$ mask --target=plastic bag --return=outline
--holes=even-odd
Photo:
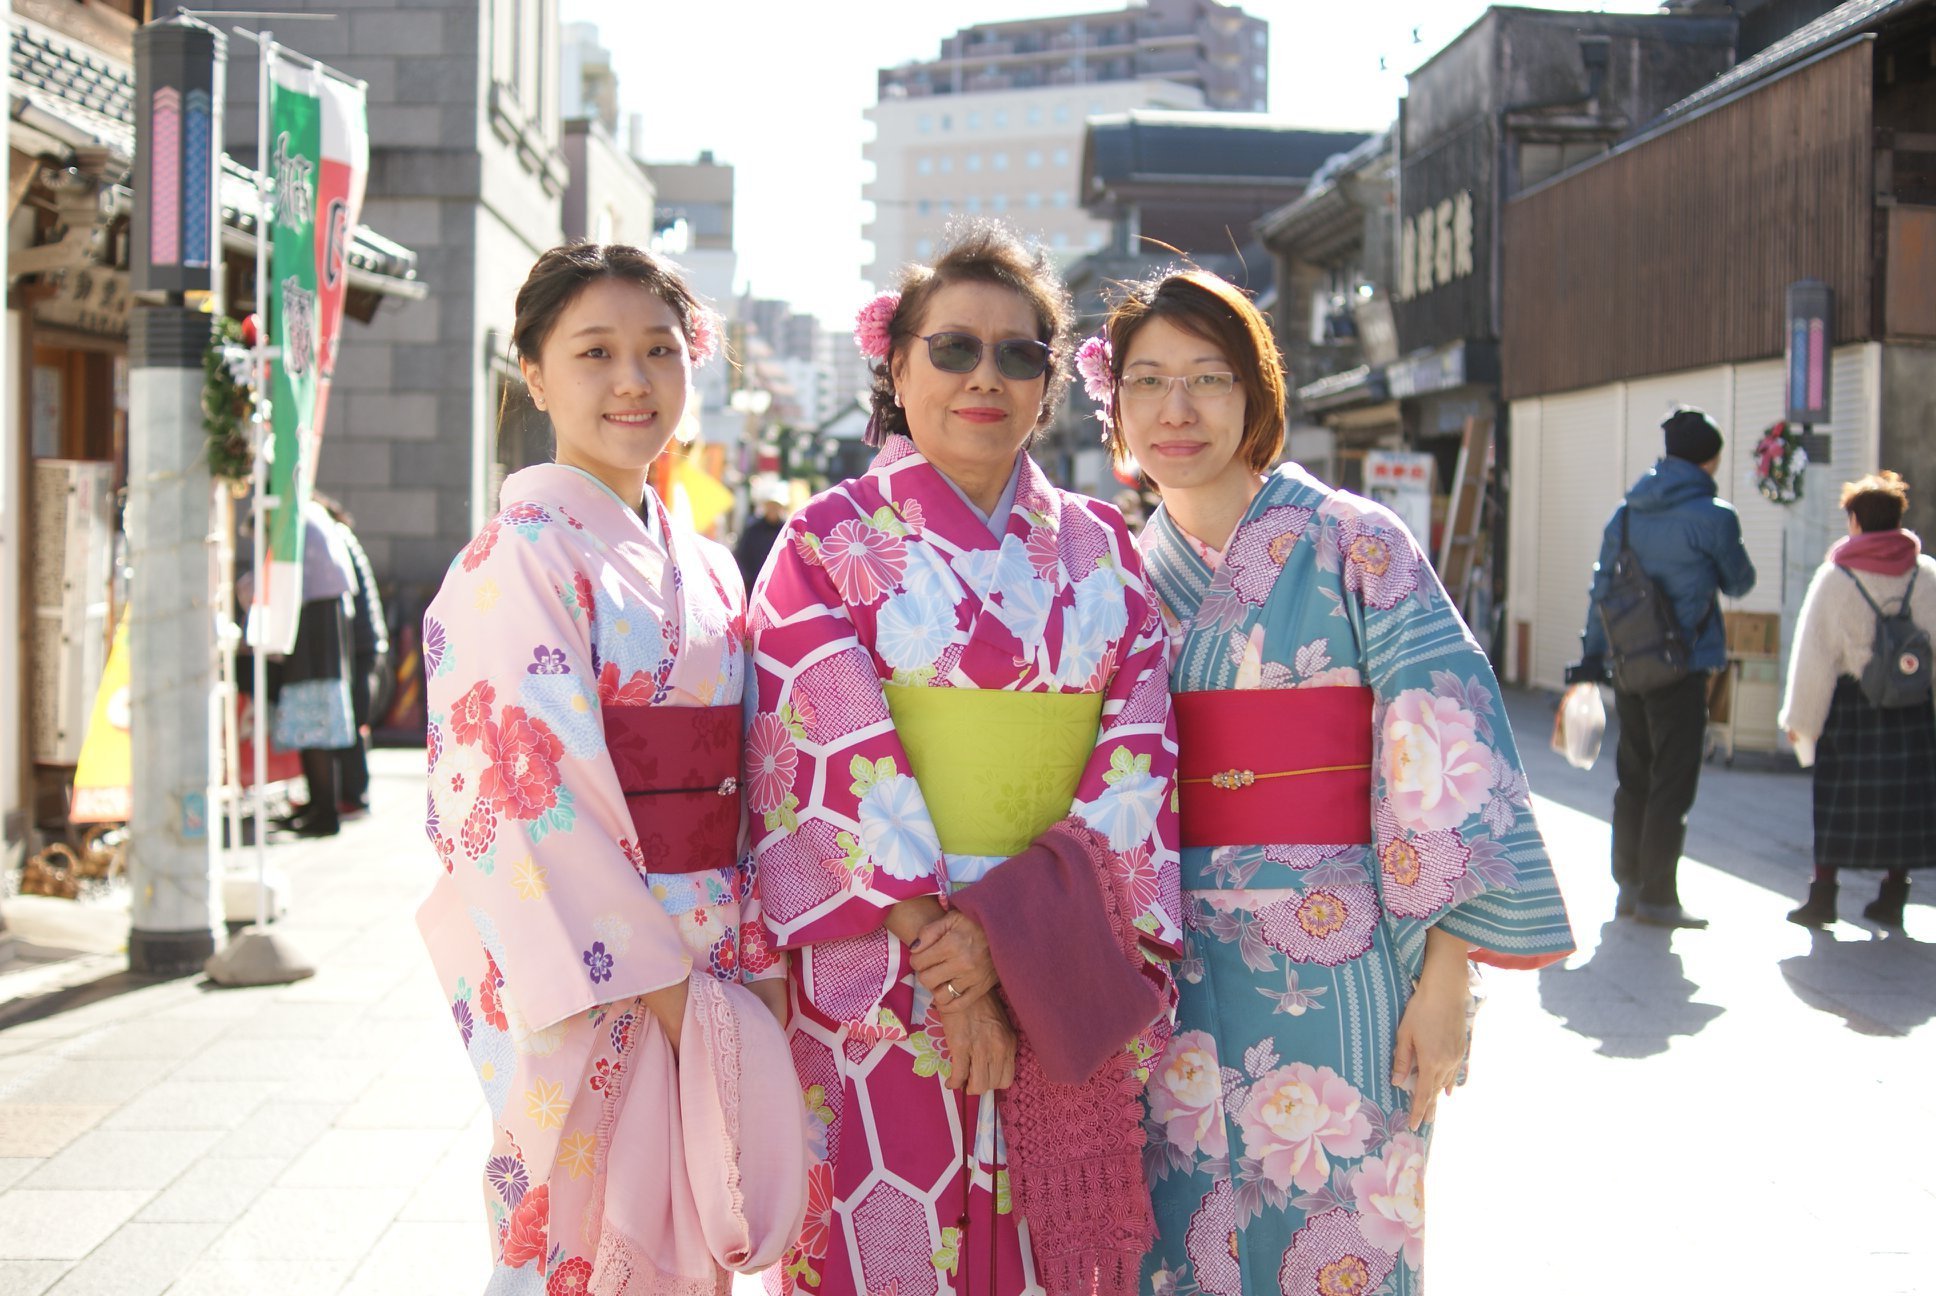
[[[1563,695],[1556,714],[1551,746],[1573,766],[1583,770],[1591,769],[1600,753],[1606,727],[1606,712],[1599,685],[1591,682],[1573,684]]]

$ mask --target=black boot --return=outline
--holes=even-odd
[[[1864,908],[1863,917],[1880,925],[1892,927],[1902,927],[1905,905],[1908,897],[1909,881],[1906,876],[1888,875],[1883,878],[1877,898]]]
[[[1836,902],[1838,885],[1835,881],[1811,880],[1807,901],[1803,905],[1787,913],[1788,921],[1807,927],[1818,928],[1832,924],[1836,919]]]

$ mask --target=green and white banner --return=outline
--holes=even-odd
[[[271,384],[273,454],[269,469],[269,495],[278,501],[268,521],[269,564],[259,603],[261,640],[270,652],[288,652],[293,646],[302,603],[303,509],[313,482],[347,288],[347,249],[359,219],[367,179],[369,146],[363,90],[311,65],[274,58],[271,73],[268,172],[273,191],[269,276],[257,299],[270,324],[269,340],[279,350]]]

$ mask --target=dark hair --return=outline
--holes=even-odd
[[[702,331],[710,327],[707,309],[685,282],[678,267],[640,248],[623,244],[599,244],[577,241],[549,249],[537,260],[517,294],[512,340],[519,357],[537,363],[541,349],[562,313],[591,284],[607,277],[637,284],[663,300],[677,315],[689,349]]]
[[[915,263],[903,268],[897,287],[901,296],[889,324],[889,353],[872,367],[871,413],[867,433],[867,444],[879,446],[889,434],[910,435],[904,410],[896,405],[892,373],[896,359],[917,341],[923,318],[934,296],[944,288],[959,283],[987,283],[1011,289],[1029,305],[1037,321],[1036,339],[1049,345],[1051,355],[1037,428],[1047,421],[1058,406],[1069,381],[1073,312],[1070,299],[1047,253],[1039,247],[1031,252],[1009,228],[994,221],[978,221],[949,227],[941,254],[931,266]]]
[[[1840,506],[1850,515],[1854,517],[1860,530],[1866,533],[1891,530],[1899,527],[1908,502],[1909,484],[1897,472],[1885,470],[1845,484],[1841,489]]]
[[[1265,473],[1278,461],[1286,432],[1284,367],[1268,321],[1242,290],[1217,275],[1193,266],[1184,266],[1121,287],[1121,297],[1112,307],[1103,327],[1110,347],[1112,382],[1120,384],[1123,364],[1135,334],[1153,320],[1161,319],[1217,347],[1230,362],[1246,399],[1244,428],[1237,451],[1253,471]],[[1110,424],[1107,445],[1119,460],[1127,456],[1120,411]]]

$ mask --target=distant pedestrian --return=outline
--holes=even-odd
[[[1918,536],[1900,528],[1910,486],[1896,473],[1883,471],[1843,485],[1840,501],[1847,514],[1849,536],[1837,542],[1815,574],[1799,614],[1780,722],[1794,744],[1802,766],[1813,768],[1814,875],[1806,902],[1787,917],[1806,927],[1835,921],[1839,868],[1883,869],[1879,894],[1862,912],[1877,924],[1900,927],[1909,890],[1909,870],[1936,862],[1936,718],[1930,692],[1930,637],[1936,634],[1936,560],[1922,553]]]
[[[352,744],[338,752],[337,765],[339,813],[358,816],[369,811],[368,731],[379,701],[387,691],[389,641],[383,605],[370,561],[354,532],[352,518],[340,503],[318,492],[311,497],[331,516],[355,578],[350,592],[350,660],[349,687],[354,731]]]
[[[355,744],[355,724],[350,685],[349,594],[355,584],[355,569],[337,526],[321,503],[312,498],[303,505],[304,545],[301,571],[302,601],[294,644],[280,664],[275,706],[273,737],[276,747],[299,752],[308,800],[282,822],[303,837],[328,837],[340,831],[337,755]]]
[[[753,510],[739,536],[735,549],[735,558],[743,577],[744,587],[749,593],[754,589],[759,574],[771,549],[785,527],[788,495],[785,483],[775,481],[760,483],[751,490]]]
[[[1620,728],[1611,867],[1619,889],[1615,912],[1655,926],[1701,928],[1709,924],[1681,906],[1676,875],[1704,752],[1710,676],[1727,663],[1719,596],[1743,597],[1757,579],[1734,508],[1715,497],[1723,434],[1699,409],[1681,408],[1662,422],[1665,454],[1632,486],[1605,528],[1584,630],[1582,660],[1566,673],[1566,683],[1612,679]]]

